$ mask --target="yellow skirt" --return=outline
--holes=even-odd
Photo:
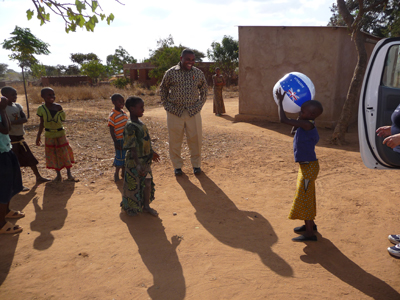
[[[299,170],[297,180],[297,188],[294,200],[288,218],[291,219],[310,220],[314,220],[316,215],[316,206],[315,185],[315,181],[317,178],[319,171],[319,165],[318,161],[312,161],[307,164],[299,164]]]

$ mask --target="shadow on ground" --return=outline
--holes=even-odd
[[[368,296],[374,299],[400,299],[400,294],[387,283],[365,271],[347,257],[329,240],[318,235],[318,242],[307,242],[307,245],[304,249],[305,254],[299,258],[304,262],[310,264],[319,264],[329,272],[341,280]]]
[[[176,250],[180,242],[179,237],[173,236],[169,242],[161,219],[152,216],[148,214],[141,214],[131,217],[121,212],[121,220],[126,223],[130,233],[137,245],[139,253],[144,263],[149,271],[153,276],[153,286],[149,287],[147,291],[152,300],[157,300],[170,299],[179,300],[185,298],[186,290],[182,267],[179,260]]]
[[[30,225],[32,231],[37,231],[41,234],[34,240],[34,248],[38,250],[45,250],[51,247],[54,241],[54,237],[51,232],[55,230],[60,230],[64,225],[69,211],[66,208],[68,200],[70,199],[74,191],[75,183],[68,181],[62,182],[50,182],[46,184],[43,195],[43,203],[41,208],[38,202],[38,197],[35,197],[32,201],[35,208],[36,216],[35,220]]]
[[[293,270],[289,264],[271,249],[272,245],[277,242],[278,238],[269,222],[260,213],[239,210],[224,192],[204,173],[196,177],[199,181],[203,190],[192,183],[186,175],[177,177],[177,181],[182,187],[191,203],[196,210],[195,214],[198,220],[206,230],[222,243],[234,248],[238,248],[258,254],[264,264],[273,271],[281,276],[293,276]]]

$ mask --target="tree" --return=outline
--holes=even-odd
[[[388,0],[387,4],[377,10],[375,9],[365,12],[360,22],[361,30],[380,37],[391,37],[400,36],[400,2],[395,0]],[[332,16],[327,26],[348,26],[340,14],[338,6],[333,4],[331,8]],[[359,12],[360,5],[358,0],[346,0],[345,3],[348,10],[353,17]],[[378,1],[367,1],[373,3]]]
[[[107,16],[103,13],[99,13],[99,10],[102,10],[97,0],[77,0],[73,3],[59,2],[55,0],[31,0],[36,8],[27,10],[27,17],[29,21],[36,13],[41,25],[50,22],[50,11],[63,19],[65,23],[65,29],[67,33],[76,31],[77,26],[81,27],[85,27],[87,31],[94,31],[95,26],[99,22],[98,18],[99,16],[102,22],[105,19],[108,25],[114,20],[114,16],[112,13]],[[121,4],[118,0],[114,0]]]
[[[2,43],[4,49],[12,51],[12,54],[8,57],[12,60],[16,60],[21,68],[23,77],[26,100],[27,105],[28,117],[29,119],[29,105],[27,97],[25,81],[24,73],[24,69],[38,62],[34,55],[40,55],[42,54],[47,55],[51,52],[48,50],[49,44],[45,43],[33,35],[28,28],[21,28],[16,26],[13,32],[11,33],[13,36],[7,40]]]
[[[8,69],[8,65],[3,63],[0,63],[0,77],[3,77],[6,73]]]
[[[346,0],[337,0],[337,5],[341,18],[343,19],[351,33],[353,41],[354,41],[358,57],[357,63],[353,75],[342,111],[331,138],[331,143],[340,145],[345,143],[345,136],[350,120],[355,108],[367,65],[368,58],[364,42],[364,36],[361,30],[363,22],[365,16],[372,12],[376,12],[383,11],[384,7],[388,4],[389,0],[358,0],[358,10],[353,17],[345,1]]]
[[[111,75],[119,74],[119,73],[123,72],[123,65],[126,64],[130,64],[135,63],[138,61],[130,55],[129,54],[123,47],[119,46],[119,48],[115,50],[115,54],[107,56],[107,66]]]
[[[211,45],[211,49],[207,49],[207,55],[209,59],[215,62],[215,66],[220,68],[223,73],[227,74],[227,84],[229,87],[231,78],[233,77],[238,66],[239,60],[239,46],[238,41],[234,40],[231,36],[224,36],[221,42],[222,43],[214,42]]]
[[[91,77],[94,83],[97,83],[98,79],[98,78],[103,77],[106,71],[106,67],[100,63],[101,62],[97,60],[93,60],[86,63],[83,63],[81,69],[81,73],[90,77]]]
[[[150,50],[150,58],[146,62],[152,63],[156,68],[150,71],[149,74],[150,77],[155,78],[159,81],[161,81],[163,77],[165,72],[170,68],[175,65],[180,61],[180,57],[182,50],[190,48],[180,45],[175,47],[173,39],[170,34],[169,37],[165,39],[161,39],[157,41],[157,50]],[[195,49],[191,49],[195,54],[195,62],[201,62],[205,55],[205,54]]]
[[[31,69],[31,74],[34,78],[39,79],[44,76],[46,76],[46,69],[44,65],[40,64],[33,64],[30,69]]]
[[[79,53],[71,53],[70,57],[71,61],[80,65],[81,65],[87,62],[94,60],[101,62],[101,61],[96,54],[92,53],[85,54]]]

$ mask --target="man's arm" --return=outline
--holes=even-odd
[[[167,102],[170,88],[170,77],[168,71],[164,74],[164,75],[163,79],[160,85],[160,89],[161,103],[164,107],[166,103]]]

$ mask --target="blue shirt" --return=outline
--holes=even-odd
[[[293,142],[293,146],[295,162],[313,161],[317,160],[315,152],[315,146],[319,140],[319,135],[316,127],[310,130],[305,130],[299,127],[296,132],[294,138]]]
[[[0,133],[0,153],[9,152],[11,149],[12,148],[10,139],[8,134],[4,134]],[[0,123],[1,121],[1,115],[0,117]]]
[[[400,132],[400,103],[399,105],[394,111],[391,116],[392,125],[391,128],[391,135],[399,134]],[[400,153],[400,145],[393,148],[393,151]]]

